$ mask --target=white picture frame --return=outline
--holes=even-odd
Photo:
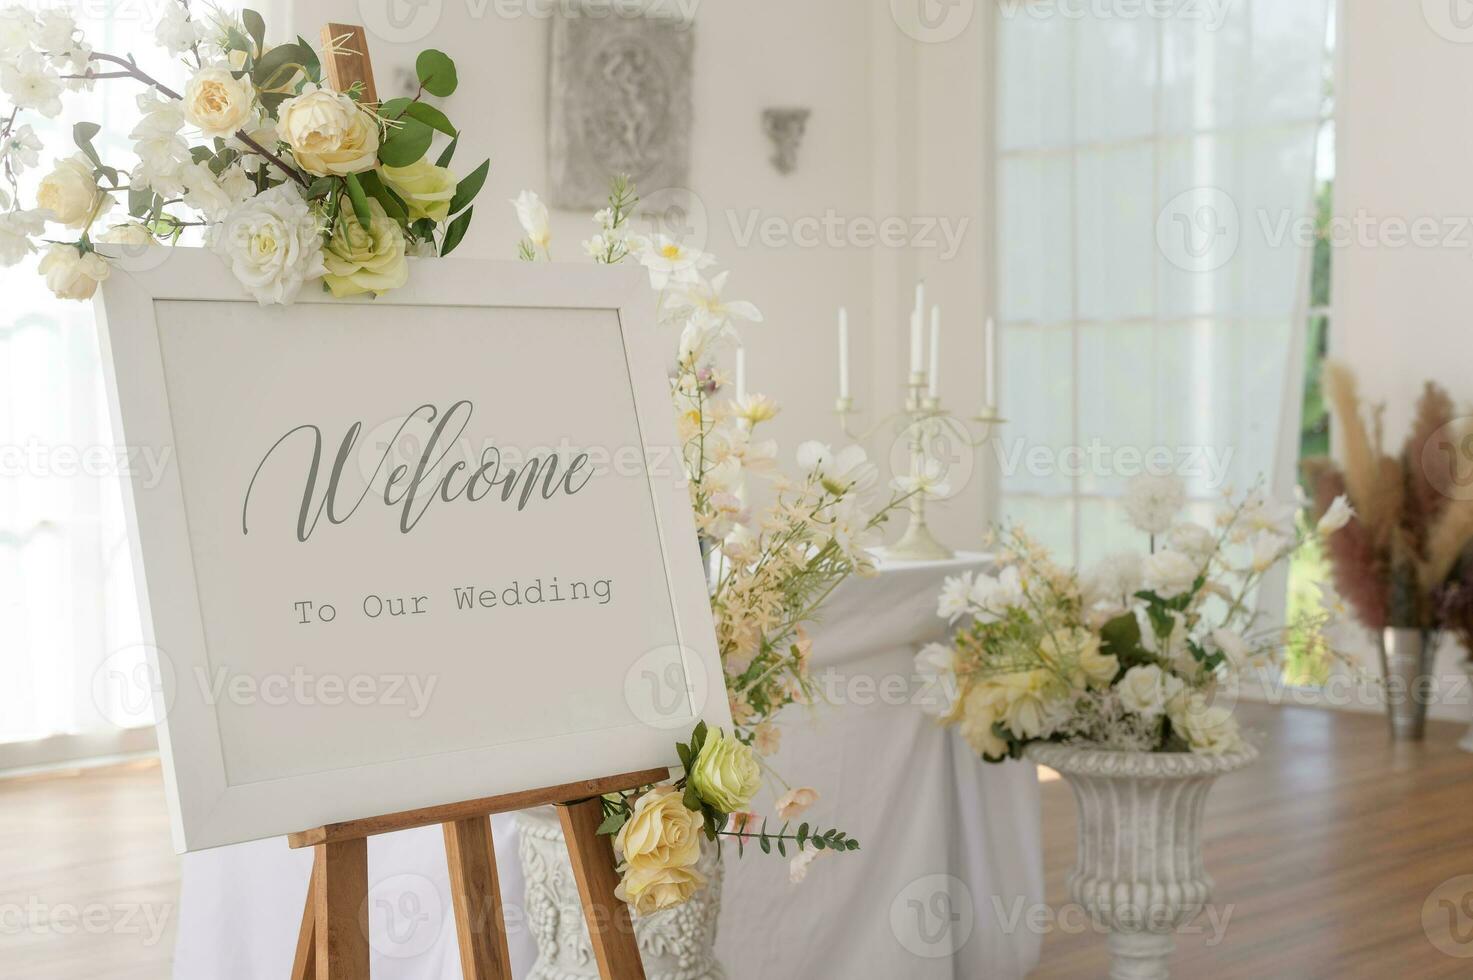
[[[125,482],[125,508],[155,693],[159,740],[176,850],[187,851],[284,834],[336,822],[678,764],[674,746],[698,719],[729,729],[731,721],[664,368],[666,340],[656,329],[654,296],[638,267],[439,259],[414,261],[408,285],[375,299],[339,300],[309,287],[292,307],[258,307],[211,252],[177,248],[155,269],[113,272],[96,301],[116,441],[171,457],[161,475],[134,471]],[[295,500],[286,475],[315,466],[294,434],[291,453],[267,449],[241,503],[240,529],[226,528],[229,496],[262,447],[260,435],[307,425],[329,398],[367,404],[404,383],[403,403],[447,406],[481,384],[481,370],[492,376],[474,396],[501,407],[496,424],[511,429],[549,413],[582,412],[568,427],[635,433],[642,458],[629,473],[589,464],[579,476],[592,494],[567,493],[571,479],[523,511],[490,494],[432,497],[417,527],[386,529],[396,484],[385,476],[381,513],[376,474],[364,467],[366,511],[288,540],[283,500]],[[531,585],[503,593],[494,628],[435,613],[445,598],[439,561],[400,559],[427,547],[468,569],[462,550],[500,569],[520,562],[529,579],[553,553],[620,570],[601,589],[618,600],[545,612],[531,606]],[[440,591],[420,620],[356,622],[351,605],[324,624],[296,604],[285,627],[282,608],[296,577],[330,591],[377,563],[401,586],[412,572]],[[406,670],[433,661],[438,692],[419,717],[395,722],[386,701],[328,704],[321,679],[352,664],[394,661],[401,651]],[[287,663],[320,665],[314,703],[263,704],[264,678],[251,701],[230,686],[260,659],[263,676]],[[330,371],[320,385],[292,372],[351,360],[364,375]],[[323,475],[344,433],[320,427]],[[577,649],[546,649],[563,628],[584,640]],[[521,544],[522,527],[568,529]],[[457,378],[458,390],[435,391],[442,369]],[[380,644],[368,629],[398,630],[397,640]],[[497,528],[495,553],[484,544],[486,527]],[[545,393],[531,379],[568,387]],[[658,691],[661,684],[681,688],[673,700]],[[360,618],[373,616],[366,596]]]

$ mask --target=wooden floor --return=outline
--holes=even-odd
[[[1423,744],[1390,743],[1383,718],[1306,708],[1273,708],[1239,703],[1239,722],[1263,735],[1263,758],[1254,766],[1219,780],[1208,801],[1206,867],[1215,880],[1215,921],[1227,923],[1217,943],[1207,914],[1196,923],[1199,933],[1178,937],[1172,975],[1184,978],[1366,978],[1408,980],[1473,976],[1473,958],[1458,959],[1437,949],[1423,927],[1423,905],[1438,886],[1460,875],[1473,875],[1473,755],[1455,748],[1464,726],[1431,723]],[[1058,911],[1069,903],[1064,879],[1073,862],[1076,815],[1068,784],[1057,780],[1042,785],[1047,905]],[[1108,962],[1102,937],[1077,927],[1078,916],[1059,914],[1057,920],[1071,925],[1044,935],[1041,964],[1029,980],[1106,976]],[[1444,910],[1434,909],[1432,930],[1445,945],[1473,957],[1473,881],[1471,877],[1448,898],[1466,903],[1461,936],[1450,936]]]
[[[1439,884],[1473,872],[1473,755],[1455,750],[1460,726],[1434,725],[1421,745],[1391,745],[1378,717],[1240,704],[1240,718],[1268,738],[1261,762],[1218,783],[1209,802],[1207,866],[1217,881],[1215,923],[1227,925],[1215,943],[1213,921],[1204,917],[1202,932],[1179,938],[1173,975],[1183,978],[1397,978],[1473,977],[1473,958],[1455,958],[1439,950],[1423,927],[1422,908]],[[170,848],[159,771],[153,762],[0,782],[0,978],[7,980],[157,980],[168,977],[177,914],[178,864]],[[1044,934],[1042,964],[1031,979],[1103,977],[1107,971],[1103,940],[1067,911],[1064,877],[1073,861],[1075,814],[1068,786],[1057,779],[1042,785],[1047,901],[1061,927]],[[1473,954],[1473,933],[1460,948],[1443,918],[1429,919],[1443,946]],[[1473,914],[1459,924],[1473,931]]]

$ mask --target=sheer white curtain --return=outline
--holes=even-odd
[[[37,274],[33,260],[0,272],[0,569],[0,769],[15,761],[47,760],[6,745],[57,736],[89,736],[76,742],[82,753],[147,744],[137,739],[110,741],[107,736],[150,721],[142,693],[147,682],[130,555],[124,531],[120,479],[124,464],[111,430],[91,304],[55,301]],[[57,159],[73,154],[71,124],[84,119],[104,124],[96,145],[106,161],[126,170],[133,162],[126,136],[137,116],[136,99],[142,88],[130,80],[99,81],[92,93],[68,93],[61,117],[48,121],[32,111],[24,116],[43,139],[42,165],[22,177],[22,200],[34,201],[34,184]],[[157,17],[173,0],[78,0],[72,3],[26,3],[32,7],[67,7],[95,49],[114,54],[134,54],[153,75],[179,88],[186,72],[151,41]],[[285,33],[289,3],[250,3]],[[162,460],[159,447],[134,447],[129,466],[156,467]]]
[[[997,131],[998,282],[1005,407],[1015,423],[1003,446],[1003,516],[1024,522],[1062,554],[1086,563],[1133,542],[1117,502],[1130,476],[1146,467],[1179,471],[1201,511],[1228,486],[1245,491],[1261,478],[1283,490],[1285,435],[1296,423],[1308,246],[1301,225],[1313,216],[1314,155],[1325,92],[1326,0],[1209,0],[1160,4],[1094,0],[999,0]]]

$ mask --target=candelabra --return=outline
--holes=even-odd
[[[954,557],[954,552],[937,540],[927,525],[925,509],[930,488],[941,481],[942,460],[934,450],[949,446],[953,440],[973,451],[979,450],[991,440],[997,427],[1005,422],[994,405],[987,405],[965,421],[944,409],[938,396],[929,391],[926,372],[912,371],[909,376],[904,410],[886,415],[865,432],[851,432],[850,417],[855,411],[852,397],[840,397],[835,404],[844,436],[863,443],[891,423],[900,423],[899,433],[908,440],[909,479],[903,483],[914,490],[908,501],[909,523],[900,540],[893,546],[882,549],[885,558],[902,561],[944,560]],[[980,425],[981,435],[973,438],[971,424]]]

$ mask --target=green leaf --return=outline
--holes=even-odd
[[[262,105],[270,113],[274,115],[284,101],[293,96],[289,93],[283,92],[259,92],[258,98]]]
[[[682,767],[689,771],[692,760],[689,747],[683,743],[677,743],[676,748]]]
[[[433,95],[444,97],[451,95],[456,89],[458,82],[456,67],[452,59],[442,52],[435,49],[426,49],[420,53],[416,61],[416,71],[420,83],[426,91]]]
[[[97,169],[102,169],[103,165],[95,148],[92,143],[93,138],[100,132],[101,128],[98,124],[89,122],[77,122],[73,128],[74,143]]]
[[[190,148],[190,155],[193,163],[204,163],[213,159],[214,153],[210,148],[202,146],[194,146]]]
[[[264,50],[265,25],[263,17],[257,11],[247,8],[241,11],[241,17],[244,25],[251,38],[255,43],[255,49],[259,52]]]
[[[305,39],[298,35],[297,44],[304,50],[306,57],[303,63],[305,72],[309,80],[320,85],[321,79],[321,65],[315,50]]]
[[[448,118],[442,111],[433,106],[423,102],[411,102],[405,111],[408,116],[414,118],[439,131],[453,138],[459,134]]]
[[[451,201],[449,213],[456,214],[471,202],[482,187],[489,171],[489,158],[477,168],[457,183],[456,189]]]
[[[797,838],[800,843],[808,837],[810,828],[808,823],[804,822],[800,826],[797,833]]]
[[[420,160],[425,154],[433,140],[433,131],[423,123],[413,118],[405,118],[392,130],[388,138],[380,147],[379,156],[383,163],[392,166],[401,167],[410,165]]]
[[[127,198],[129,215],[133,217],[141,217],[151,211],[156,196],[150,189],[137,187],[130,187]]]
[[[380,203],[389,217],[402,225],[406,223],[408,216],[406,208],[401,201],[388,187],[384,185],[377,172],[369,171],[356,176],[366,194]]]
[[[440,256],[446,256],[459,244],[468,229],[474,209],[472,206],[453,220],[447,228],[440,252]],[[689,797],[694,791],[693,786],[687,786],[687,804],[689,807]],[[700,809],[697,805],[690,809]]]
[[[764,833],[759,839],[759,844],[764,854],[771,854],[771,844],[767,836]]]
[[[406,97],[398,97],[383,102],[380,107],[380,115],[386,119],[393,120],[401,117],[413,100]]]
[[[600,835],[611,835],[617,833],[628,819],[628,812],[623,810],[614,810],[608,814],[598,827],[596,833]]]
[[[297,43],[288,43],[273,48],[257,61],[252,72],[252,80],[258,89],[275,87],[284,83],[294,71],[306,64],[309,59],[315,60],[315,53]]]
[[[236,50],[248,53],[252,52],[251,42],[249,38],[234,27],[230,27],[226,29],[226,45],[228,50]]]
[[[436,165],[440,167],[448,167],[452,159],[458,144],[458,137],[452,139],[442,152],[436,161]]]
[[[693,785],[687,784],[683,797],[683,803],[687,809],[696,812],[701,812],[701,804],[699,796]],[[446,250],[442,248],[442,255],[446,254]],[[449,239],[449,234],[447,231],[447,243]],[[451,228],[453,229],[454,225],[453,222]]]
[[[786,851],[785,844],[782,838],[777,838],[777,844],[778,850],[780,855],[786,857]]]
[[[819,836],[815,836],[811,842],[813,847],[817,850],[823,850],[826,845],[823,837]]]
[[[363,187],[356,174],[350,174],[346,176],[347,190],[355,213],[361,226],[366,230],[370,227],[372,219],[372,213],[368,205],[368,199]]]
[[[308,187],[306,193],[306,197],[310,200],[315,200],[324,197],[329,193],[335,185],[336,179],[329,176],[323,176],[315,179]]]

